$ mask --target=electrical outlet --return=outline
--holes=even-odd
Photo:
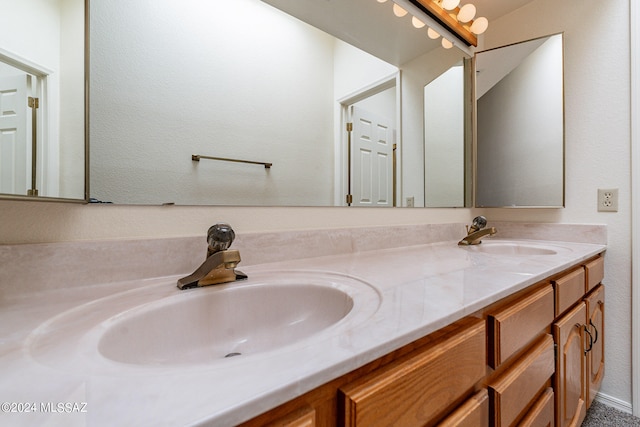
[[[406,206],[409,207],[414,207],[414,198],[413,196],[411,197],[407,197],[406,200]]]
[[[618,212],[618,189],[598,189],[598,211],[605,212]]]

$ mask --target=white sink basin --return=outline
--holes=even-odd
[[[79,306],[49,320],[33,331],[29,339],[29,353],[39,362],[65,370],[89,369],[94,372],[117,372],[175,366],[181,369],[188,366],[219,365],[279,350],[296,351],[295,344],[304,345],[349,332],[354,327],[363,323],[376,312],[381,301],[379,292],[366,283],[344,275],[320,272],[287,271],[283,272],[254,273],[245,281],[180,291],[175,285],[175,280],[166,280],[141,286]]]
[[[346,293],[333,287],[301,283],[297,284],[262,284],[235,288],[231,286],[217,292],[195,289],[186,298],[174,298],[151,305],[114,321],[99,341],[99,351],[107,358],[124,363],[145,364],[201,363],[226,357],[254,354],[297,342],[337,323],[350,313],[354,306],[353,299]]]
[[[511,242],[497,242],[483,241],[481,244],[464,247],[471,251],[490,254],[503,255],[554,255],[558,253],[557,248],[529,243]]]

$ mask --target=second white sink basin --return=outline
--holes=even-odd
[[[559,252],[554,248],[530,243],[512,242],[497,242],[483,241],[481,244],[464,247],[472,251],[491,254],[504,255],[554,255]]]
[[[205,289],[193,289],[189,297],[159,302],[115,321],[108,329],[99,342],[99,350],[106,358],[125,363],[144,364],[203,363],[220,358],[253,354],[280,347],[310,336],[340,321],[354,308],[354,301],[347,293],[332,287],[301,283],[297,284],[266,284],[236,287],[230,286],[222,290],[212,292]]]

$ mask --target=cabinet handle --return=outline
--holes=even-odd
[[[593,328],[595,332],[595,337],[593,341],[593,344],[597,343],[598,339],[598,331],[596,325],[590,319],[590,326],[593,327]]]
[[[587,326],[583,324],[584,330],[589,336],[589,348],[583,351],[585,355],[592,350],[594,341],[593,342],[593,337],[591,333],[589,331]]]

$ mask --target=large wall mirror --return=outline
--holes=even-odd
[[[465,82],[470,80],[469,54],[462,48],[443,49],[440,40],[430,40],[426,28],[413,28],[410,17],[398,18],[392,13],[392,4],[365,0],[320,1],[314,0],[237,0],[229,1],[179,0],[114,0],[89,2],[90,69],[89,131],[91,147],[91,196],[98,201],[122,204],[143,204],[311,206],[469,206],[465,147],[471,98],[464,98]],[[442,157],[443,143],[433,142],[443,131],[425,135],[425,109],[451,104],[462,115],[451,125],[459,128],[447,133],[452,145]],[[443,157],[456,164],[453,168],[431,169]],[[430,84],[437,81],[438,89],[428,90]],[[347,123],[353,123],[351,133],[347,132]]]
[[[2,15],[0,26],[0,198],[31,200],[55,200],[84,201],[86,179],[84,110],[85,24],[85,0],[0,0]]]
[[[476,207],[564,207],[564,113],[563,68],[563,34],[557,34],[482,52],[476,53],[477,140]]]

